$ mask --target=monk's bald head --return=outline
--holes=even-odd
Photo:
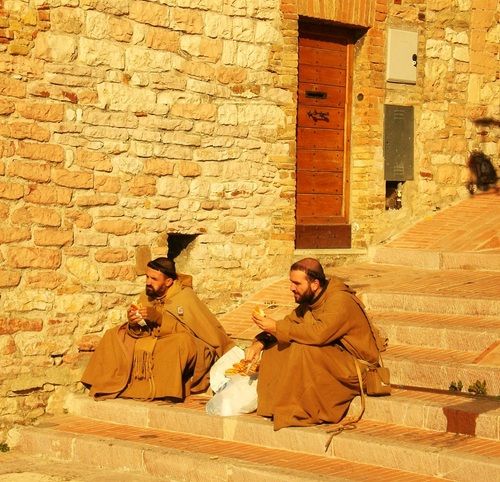
[[[317,279],[322,287],[326,283],[326,279],[323,268],[321,264],[317,259],[311,258],[305,258],[301,260],[296,262],[291,266],[290,271],[301,271],[305,273],[309,280],[311,282]]]

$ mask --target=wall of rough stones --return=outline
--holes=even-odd
[[[346,22],[351,18],[340,0],[325,10],[321,1],[267,0],[0,0],[0,440],[12,423],[33,419],[48,411],[57,411],[67,391],[78,389],[77,382],[89,355],[105,329],[125,320],[125,306],[143,290],[144,265],[151,257],[167,254],[173,240],[185,247],[176,259],[179,270],[194,274],[195,288],[215,313],[222,313],[272,277],[285,275],[294,255],[295,136],[298,14]],[[352,96],[350,220],[353,226],[353,248],[365,249],[400,231],[417,220],[468,195],[466,160],[473,149],[483,150],[497,163],[500,156],[500,8],[497,0],[366,0],[363,4],[370,12],[371,29],[361,29],[355,49]],[[415,109],[415,180],[404,183],[402,210],[386,210],[383,171],[383,104],[413,105]],[[385,83],[387,28],[413,29],[419,33],[419,58],[416,85]]]
[[[354,70],[351,193],[351,221],[359,225],[358,242],[373,245],[400,231],[412,223],[469,195],[466,185],[469,178],[467,163],[471,151],[478,150],[490,156],[497,169],[500,162],[500,4],[495,0],[436,0],[409,2],[402,0],[376,1],[376,15],[375,24],[358,43]],[[385,210],[385,183],[383,179],[383,104],[392,104],[413,106],[415,119],[415,153],[414,180],[406,182],[402,187],[402,210]],[[387,28],[418,31],[418,52],[417,81],[415,85],[385,82]],[[362,101],[356,100],[359,93],[365,94]]]

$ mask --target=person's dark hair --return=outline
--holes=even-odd
[[[177,277],[174,261],[168,258],[161,257],[153,260],[148,263],[147,266],[152,269],[160,272],[166,276],[174,280],[178,278]]]
[[[308,278],[310,282],[318,280],[322,288],[326,283],[326,279],[323,268],[319,261],[313,258],[306,258],[292,264],[290,271],[301,271],[305,273]]]

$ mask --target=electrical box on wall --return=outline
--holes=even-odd
[[[415,84],[418,58],[417,54],[418,50],[418,36],[417,32],[394,29],[390,28],[388,32],[387,58],[386,75],[386,80],[389,82]]]
[[[384,178],[388,181],[402,181],[413,180],[414,176],[414,113],[413,106],[385,105],[384,112]]]

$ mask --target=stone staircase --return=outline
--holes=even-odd
[[[149,403],[120,400],[94,401],[86,395],[74,395],[66,401],[66,414],[42,418],[35,426],[17,428],[11,432],[11,443],[17,453],[52,461],[56,464],[71,464],[115,473],[118,480],[140,480],[257,482],[261,481],[416,481],[449,480],[463,482],[500,480],[500,244],[498,234],[500,196],[485,196],[464,201],[417,225],[395,240],[377,248],[370,263],[328,267],[327,272],[342,279],[357,291],[374,322],[389,338],[389,347],[383,356],[384,364],[390,368],[393,393],[388,397],[368,397],[364,416],[354,430],[346,430],[333,438],[327,450],[328,426],[283,429],[275,433],[271,422],[254,414],[231,417],[210,416],[204,411],[208,396],[194,396],[177,405],[160,402]],[[294,306],[286,278],[275,282],[221,319],[227,331],[241,342],[253,338],[256,330],[248,320],[255,304],[266,304],[269,316],[279,318]],[[488,213],[493,224],[486,223],[472,235],[466,224],[474,209]],[[485,383],[487,396],[468,391],[477,381]],[[450,392],[450,384],[463,383],[462,392]],[[358,397],[349,411],[356,414],[361,404]]]

